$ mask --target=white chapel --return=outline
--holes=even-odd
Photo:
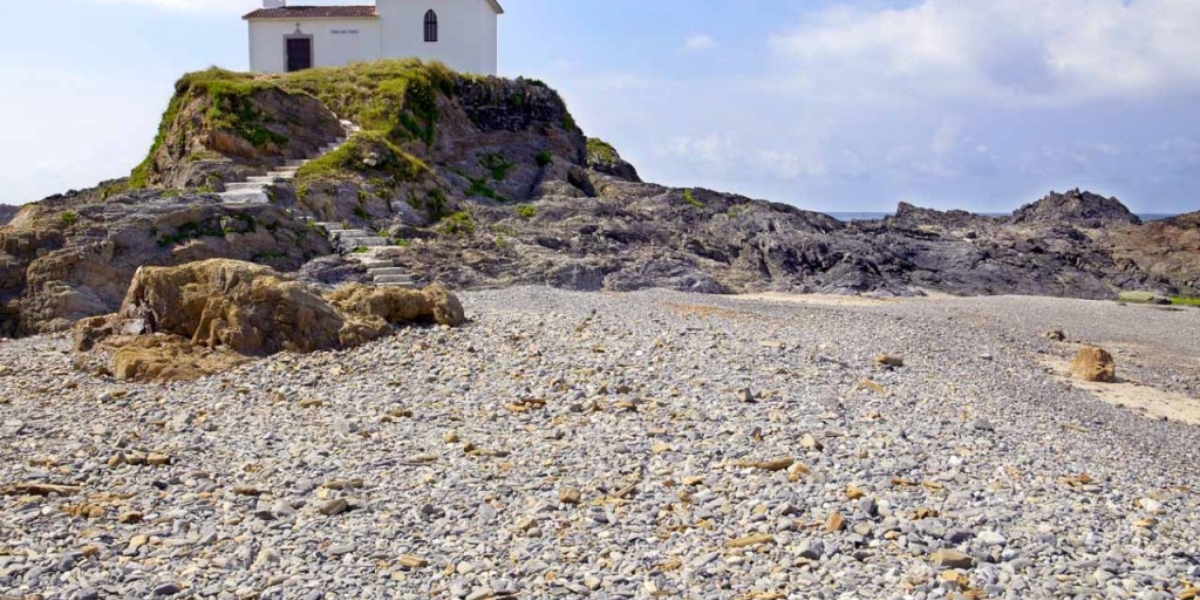
[[[497,71],[498,16],[505,12],[497,0],[375,0],[375,6],[287,6],[287,0],[263,0],[263,7],[244,16],[249,26],[250,65],[253,72],[282,73],[314,67],[339,66],[358,61],[413,57],[440,61],[456,71],[493,76]]]

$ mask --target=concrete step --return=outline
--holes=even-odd
[[[413,282],[407,283],[375,283],[375,287],[394,287],[411,289],[415,289],[420,287],[419,285]]]
[[[248,191],[244,191],[226,192],[219,194],[223,202],[230,204],[270,204],[270,199],[264,191],[260,190],[252,190]]]
[[[248,177],[245,183],[252,184],[270,185],[276,182],[276,177],[269,174],[265,176],[256,176]]]
[[[273,171],[267,174],[273,180],[292,180],[296,178],[296,171],[292,170],[286,171]]]
[[[355,229],[346,230],[345,229],[334,231],[330,231],[330,237],[341,239],[352,238],[364,238],[373,237],[371,233],[365,230]]]
[[[367,268],[369,272],[374,269],[392,265],[393,264],[391,260],[373,258],[371,253],[354,255],[359,263]]]
[[[240,182],[236,183],[229,183],[225,185],[227,192],[258,191],[262,191],[264,185],[257,183]]]
[[[388,246],[393,245],[389,239],[381,237],[344,237],[340,240],[347,248],[368,247],[366,248]]]
[[[385,276],[406,275],[408,274],[407,270],[401,267],[393,267],[389,261],[388,266],[375,268],[368,266],[368,274],[374,276]]]
[[[341,231],[345,229],[341,223],[335,222],[315,222],[316,225],[325,229],[330,232]]]
[[[382,276],[376,276],[372,279],[376,284],[397,283],[405,283],[409,284],[413,283],[412,277],[408,275],[386,275]]]
[[[297,169],[303,166],[309,162],[306,158],[301,160],[287,160],[284,164],[285,168]]]

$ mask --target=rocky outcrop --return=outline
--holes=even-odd
[[[1113,256],[1121,261],[1133,263],[1152,276],[1166,281],[1181,295],[1200,297],[1200,212],[1194,212],[1165,220],[1149,222],[1139,227],[1118,228],[1104,233],[1102,242],[1112,247]]]
[[[187,365],[169,374],[173,378],[211,372],[207,364],[220,366],[229,362],[227,358],[213,359],[213,352],[227,352],[242,356],[266,356],[284,351],[305,353],[353,347],[391,333],[393,325],[418,323],[461,324],[465,318],[458,300],[440,285],[420,291],[395,288],[345,287],[325,297],[316,287],[285,277],[267,267],[230,260],[211,260],[164,268],[146,267],[138,270],[117,314],[81,321],[75,330],[76,350],[87,351],[101,344],[116,349],[114,372],[124,378],[163,377],[171,365]]]
[[[279,166],[286,160],[306,158],[344,134],[337,117],[325,104],[303,92],[286,90],[248,75],[212,69],[183,77],[176,85],[176,92],[163,116],[158,135],[145,161],[134,170],[131,180],[133,187],[162,186],[172,188],[211,186],[219,190],[224,182],[257,170]]]
[[[586,149],[586,166],[594,171],[612,176],[630,182],[638,183],[642,182],[635,167],[623,159],[615,148],[610,144],[597,138],[588,138]]]
[[[1022,207],[1013,213],[1012,222],[1018,225],[1039,224],[1068,225],[1091,229],[1097,229],[1105,227],[1141,224],[1141,220],[1119,201],[1115,198],[1108,198],[1076,189],[1063,194],[1052,192],[1041,200]]]
[[[16,215],[21,207],[4,204],[0,204],[0,226],[7,225]]]
[[[369,280],[366,269],[336,255],[312,221],[334,224],[395,245],[381,251],[380,261],[421,280],[465,287],[532,283],[584,290],[633,290],[654,287],[704,293],[773,291],[912,296],[930,290],[959,294],[1025,294],[1115,299],[1122,290],[1141,290],[1161,295],[1196,294],[1200,273],[1197,217],[1142,225],[1118,200],[1076,190],[1044,198],[1003,218],[901,205],[893,218],[848,224],[791,206],[702,189],[680,189],[645,183],[611,144],[583,135],[560,96],[540,81],[458,76],[439,65],[407,61],[383,61],[293,74],[251,76],[212,69],[182,78],[154,146],[132,177],[25,206],[0,235],[0,328],[8,335],[59,331],[78,319],[116,311],[138,266],[173,266],[211,258],[230,258],[263,264],[326,287]],[[301,166],[294,179],[268,186],[269,206],[225,207],[211,192],[243,174],[306,155],[341,134],[340,116],[362,128],[351,140]],[[377,298],[366,303],[385,321],[402,308],[376,306]]]
[[[76,320],[117,310],[137,268],[144,266],[169,266],[217,257],[257,262],[287,271],[296,270],[311,259],[331,252],[327,239],[277,206],[230,206],[222,204],[215,196],[144,191],[118,194],[100,202],[88,194],[56,197],[24,207],[12,224],[0,233],[0,296],[4,309],[0,314],[0,330],[10,336],[67,330]]]

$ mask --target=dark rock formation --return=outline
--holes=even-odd
[[[1131,212],[1116,198],[1106,198],[1076,189],[1063,194],[1052,193],[1037,202],[1022,207],[1013,213],[1012,223],[1020,225],[1029,224],[1062,224],[1094,229],[1112,226],[1141,224],[1141,220]]]
[[[385,235],[397,244],[384,251],[421,281],[466,286],[540,284],[584,290],[630,290],[658,287],[705,293],[776,291],[913,295],[928,289],[957,294],[1025,294],[1114,299],[1120,290],[1195,294],[1200,275],[1200,218],[1194,217],[1142,225],[1118,200],[1078,191],[1050,195],[1004,219],[901,205],[893,218],[849,224],[789,206],[701,189],[677,189],[644,183],[609,143],[584,137],[559,95],[538,81],[458,76],[439,66],[407,61],[384,62],[263,77],[214,71],[185,76],[164,119],[162,135],[129,181],[115,181],[27,206],[0,235],[0,298],[5,332],[30,333],[60,330],[77,318],[114,311],[138,265],[172,265],[214,257],[253,260],[325,285],[362,281],[363,270],[333,255],[320,230],[310,229],[303,218],[336,222]],[[306,155],[338,135],[336,114],[363,127],[351,141],[302,167],[296,179],[271,188],[272,205],[249,208],[225,206],[205,191],[266,166]],[[161,189],[163,185],[195,186],[181,193]]]

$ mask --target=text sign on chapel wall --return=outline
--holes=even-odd
[[[360,31],[356,29],[335,29],[330,32],[335,35],[357,35]]]

